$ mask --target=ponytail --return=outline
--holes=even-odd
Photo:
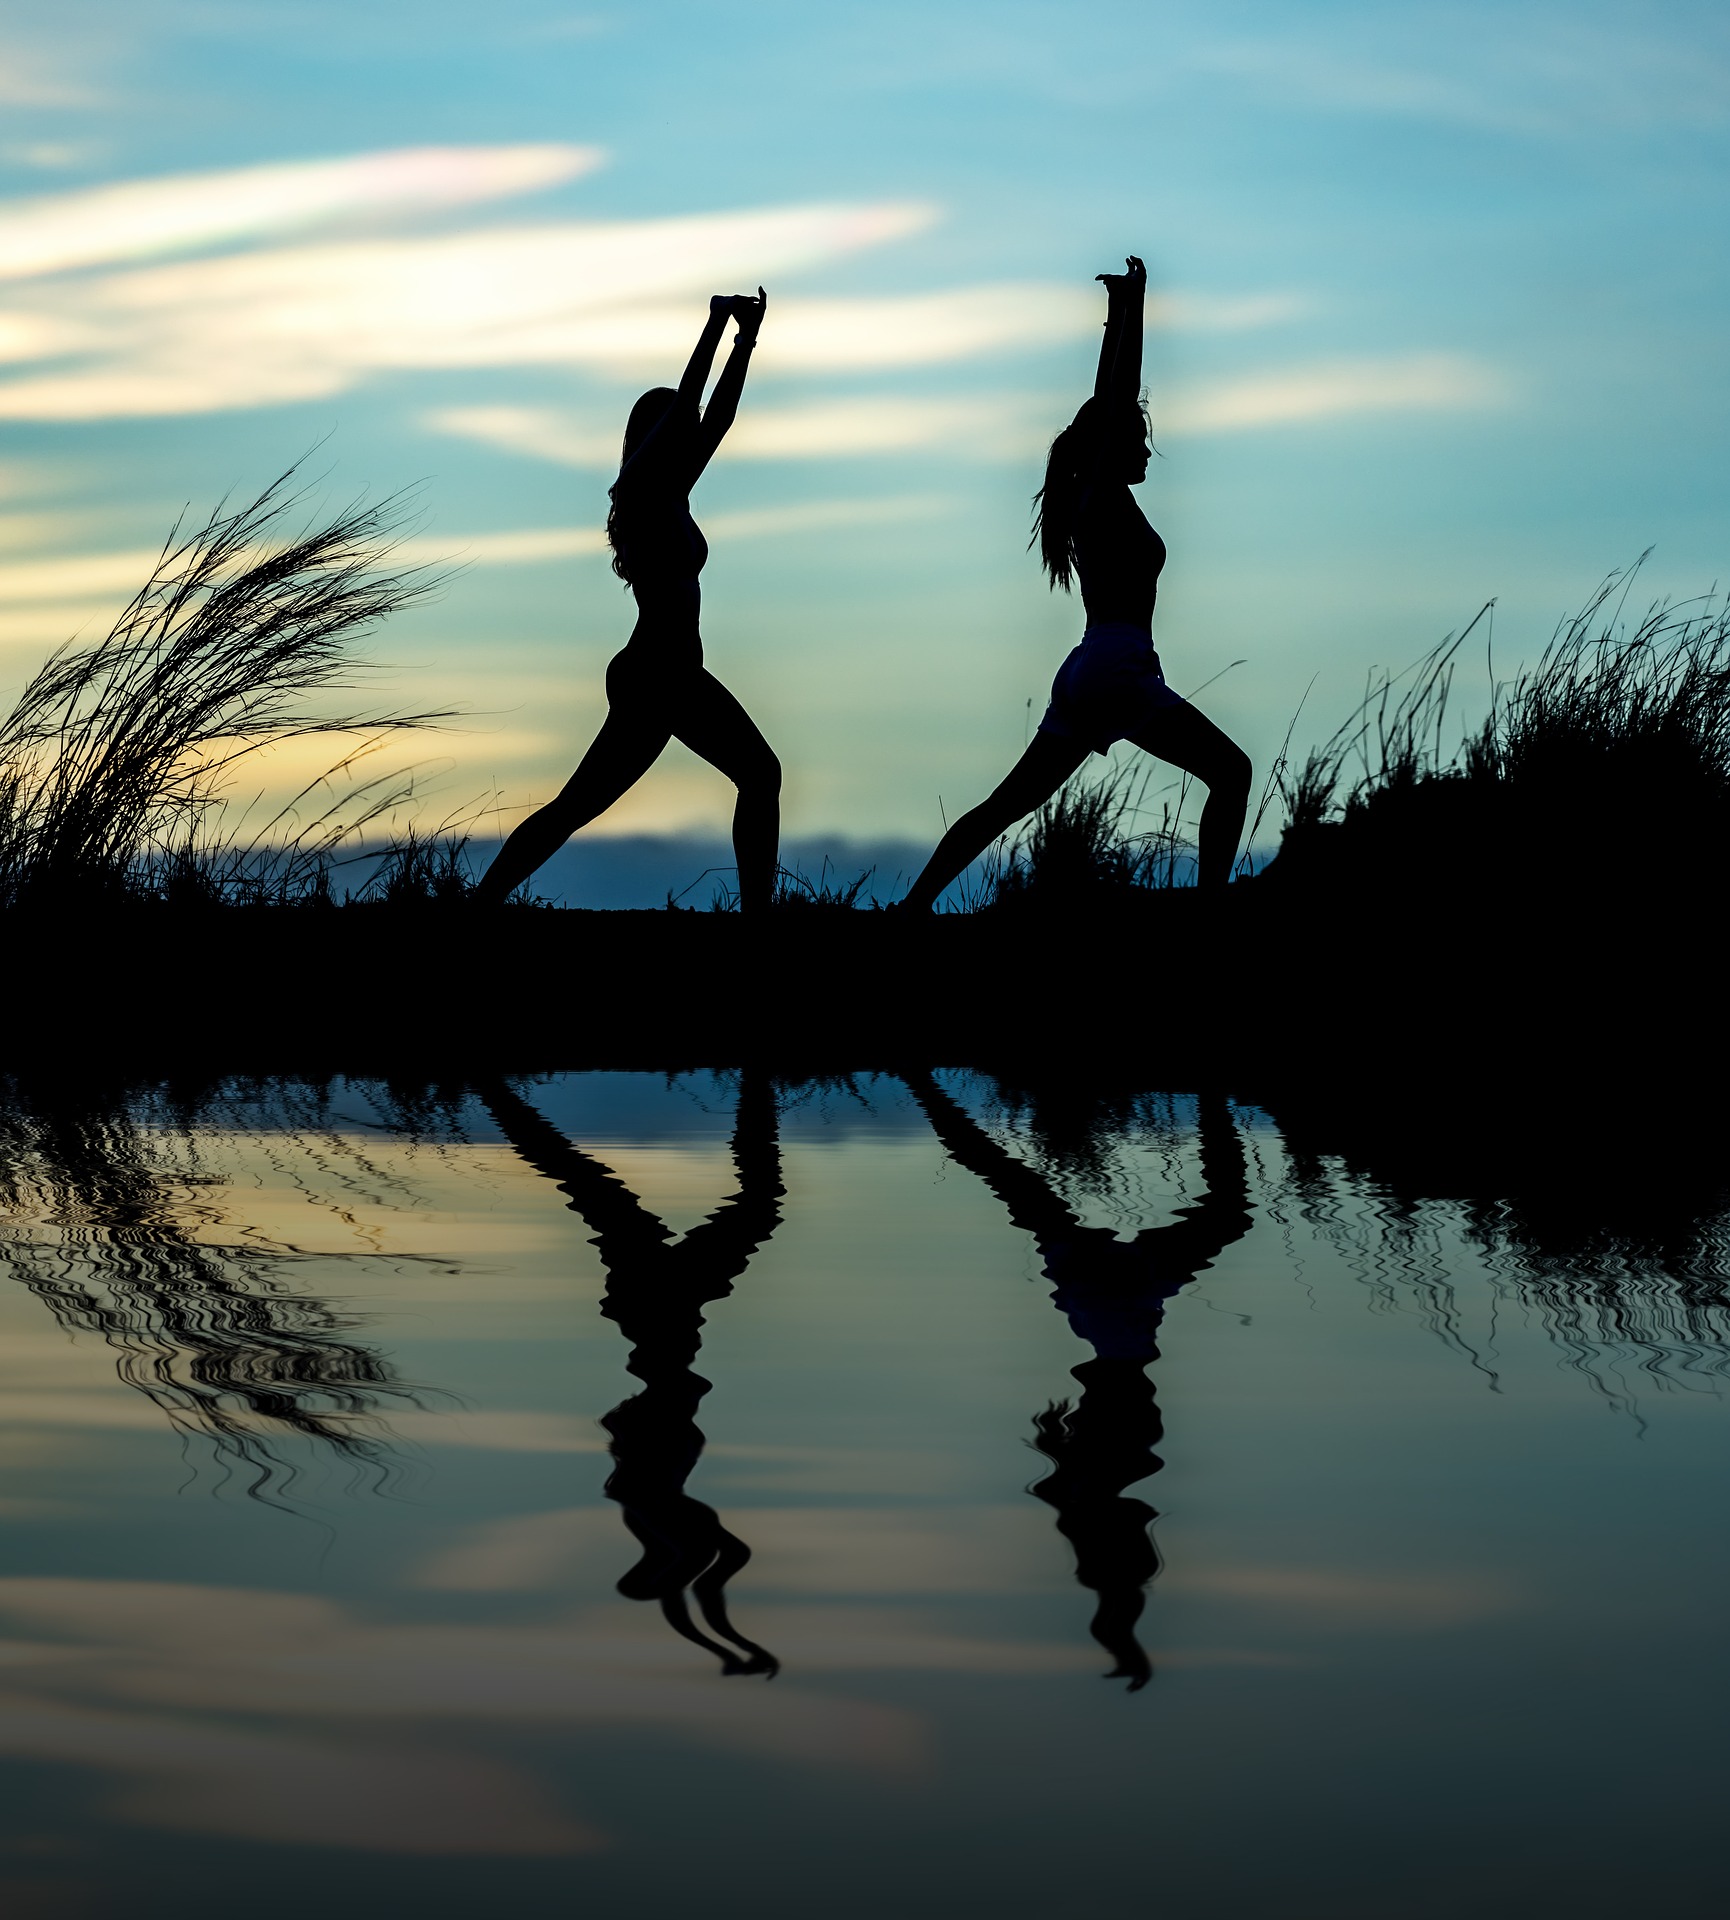
[[[627,538],[618,495],[627,469],[645,442],[666,422],[679,402],[679,395],[675,389],[657,388],[644,393],[633,406],[624,432],[619,479],[609,491],[609,509],[606,521],[606,538],[612,554],[611,569],[622,581],[630,582],[631,576],[625,552]]]
[[[1038,544],[1042,564],[1053,590],[1060,586],[1067,592],[1071,589],[1075,561],[1074,518],[1081,490],[1082,438],[1079,415],[1077,421],[1056,436],[1049,451],[1044,483],[1034,497],[1034,522],[1029,547]]]
[[[1029,549],[1037,545],[1052,588],[1071,589],[1076,566],[1075,521],[1083,496],[1095,483],[1100,455],[1119,422],[1120,408],[1092,397],[1084,403],[1069,426],[1059,433],[1050,446],[1043,485],[1034,497],[1034,517]],[[1144,427],[1146,417],[1138,405],[1134,411]]]

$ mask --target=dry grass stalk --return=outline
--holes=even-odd
[[[304,502],[289,471],[250,504],[232,512],[219,508],[189,536],[173,529],[157,566],[106,637],[90,646],[60,648],[31,680],[0,728],[0,903],[157,894],[165,882],[198,883],[217,898],[273,881],[304,880],[330,846],[403,799],[402,777],[363,783],[275,852],[262,836],[248,848],[204,835],[238,765],[264,747],[319,734],[386,733],[433,724],[448,714],[331,714],[320,710],[320,697],[354,684],[353,640],[435,589],[439,577],[422,568],[392,570],[388,561],[403,516],[401,498],[347,507],[326,524],[284,537],[284,525]],[[353,768],[352,754],[299,797],[301,801]]]

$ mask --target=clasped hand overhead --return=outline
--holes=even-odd
[[[1108,291],[1108,297],[1117,298],[1128,292],[1141,292],[1145,290],[1147,275],[1145,264],[1139,257],[1129,255],[1126,259],[1126,273],[1101,273],[1095,279],[1104,284]]]
[[[760,285],[756,296],[737,294],[712,296],[709,305],[711,315],[729,315],[737,321],[741,336],[748,339],[755,339],[766,311],[766,293]]]

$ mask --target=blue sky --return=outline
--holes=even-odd
[[[1139,251],[1157,290],[1146,372],[1161,459],[1141,497],[1171,549],[1157,629],[1168,672],[1267,765],[1313,679],[1297,738],[1330,731],[1374,663],[1404,664],[1497,595],[1496,667],[1508,672],[1607,571],[1654,545],[1649,591],[1694,595],[1721,577],[1726,496],[1725,217],[1730,17],[1707,5],[1097,4],[462,6],[129,3],[0,8],[0,690],[11,693],[56,639],[98,627],[178,507],[265,480],[310,446],[332,499],[421,482],[423,547],[473,562],[441,598],[382,636],[383,697],[472,710],[440,743],[437,810],[495,791],[506,821],[556,788],[600,719],[603,663],[629,631],[629,609],[595,548],[612,446],[633,393],[675,376],[710,291],[767,283],[772,307],[734,442],[695,502],[715,544],[704,608],[711,663],[756,713],[787,764],[790,832],[927,838],[1002,772],[1081,620],[1022,551],[1042,446],[1088,390],[1098,317],[1091,275]],[[720,778],[675,749],[600,832],[712,831],[729,809]]]

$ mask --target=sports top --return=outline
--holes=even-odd
[[[1098,484],[1085,495],[1076,513],[1074,542],[1076,570],[1089,628],[1126,623],[1150,631],[1159,577],[1167,557],[1166,545],[1148,521],[1125,484]]]

